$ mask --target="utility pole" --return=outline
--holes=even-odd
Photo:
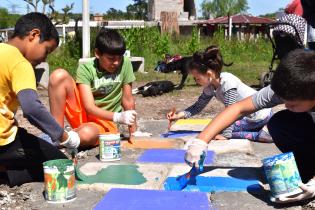
[[[82,0],[83,5],[82,8],[82,37],[83,53],[82,58],[89,58],[90,56],[90,27],[89,23],[90,19],[89,4],[89,0]]]

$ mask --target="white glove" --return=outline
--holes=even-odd
[[[152,136],[152,134],[147,132],[137,131],[131,134],[133,137],[148,137]]]
[[[121,113],[116,112],[114,113],[113,120],[116,124],[117,123],[129,125],[133,125],[135,121],[136,116],[137,114],[135,110],[126,110],[128,111],[120,112]]]
[[[189,141],[188,141],[185,146],[187,149],[185,156],[185,162],[192,167],[194,166],[198,169],[200,165],[200,170],[202,170],[203,164],[203,162],[206,156],[207,152],[208,145],[206,142],[199,139],[194,139]]]
[[[70,149],[78,148],[80,144],[80,138],[78,133],[74,131],[68,131],[70,132],[65,131],[68,135],[68,139],[60,144],[61,145],[66,147]]]
[[[275,198],[271,197],[270,199],[272,202],[281,203],[287,203],[300,201],[308,199],[315,197],[315,179],[312,179],[305,184],[302,183],[298,186],[304,191],[296,195],[283,197]]]

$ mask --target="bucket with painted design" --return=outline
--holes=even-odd
[[[72,160],[66,159],[59,159],[47,161],[43,163],[44,172],[45,192],[45,198],[47,202],[52,203],[63,203],[73,201],[76,197],[76,192],[75,175],[74,164]]]
[[[99,157],[101,161],[113,161],[120,160],[121,158],[121,150],[120,148],[121,138],[119,134],[103,134],[99,135],[99,149],[100,149],[99,153]]]
[[[284,196],[288,196],[297,194],[303,191],[299,188],[299,184],[302,183],[301,179],[296,163],[293,152],[281,154],[271,157],[267,158],[262,161],[264,168],[267,180],[270,186],[271,193],[273,197],[278,198]]]

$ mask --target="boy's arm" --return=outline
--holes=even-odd
[[[254,105],[253,101],[252,96],[249,97],[237,103],[233,104],[229,106],[212,120],[204,130],[199,134],[197,138],[206,142],[207,143],[215,137],[216,135],[229,126],[242,116],[250,114],[256,111],[257,111],[257,109]]]
[[[134,98],[132,94],[132,83],[126,83],[128,84],[124,84],[122,88],[122,99],[121,103],[124,110],[124,111],[129,110],[135,110],[135,102]],[[137,129],[136,123],[134,123],[131,127],[131,132],[134,133]]]
[[[71,148],[77,148],[80,143],[80,137],[75,131],[65,132],[59,125],[39,99],[36,91],[32,89],[24,89],[17,92],[17,97],[24,115],[30,122],[41,130],[49,135],[53,141],[60,141],[62,145]]]

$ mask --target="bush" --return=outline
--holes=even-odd
[[[147,27],[145,28],[135,28],[120,30],[120,32],[126,41],[127,49],[131,51],[131,56],[140,56],[145,58],[145,63],[146,71],[153,72],[153,70],[159,60],[163,59],[163,55],[167,53],[172,54],[191,55],[198,50],[202,50],[211,45],[218,45],[220,48],[223,56],[226,63],[234,62],[233,66],[227,69],[246,81],[253,82],[259,76],[260,72],[267,69],[272,56],[272,48],[269,42],[262,38],[257,39],[254,41],[242,41],[234,39],[230,40],[224,39],[223,30],[220,30],[214,34],[214,37],[199,37],[198,29],[194,27],[192,34],[189,36],[172,36],[168,34],[161,35],[159,29],[156,27]],[[57,51],[50,55],[48,60],[52,69],[59,67],[67,69],[71,74],[75,73],[78,61],[82,54],[82,40],[81,32],[79,32],[76,37],[67,39],[66,43],[59,47]],[[93,56],[95,39],[98,29],[92,28],[91,31],[91,56]]]

